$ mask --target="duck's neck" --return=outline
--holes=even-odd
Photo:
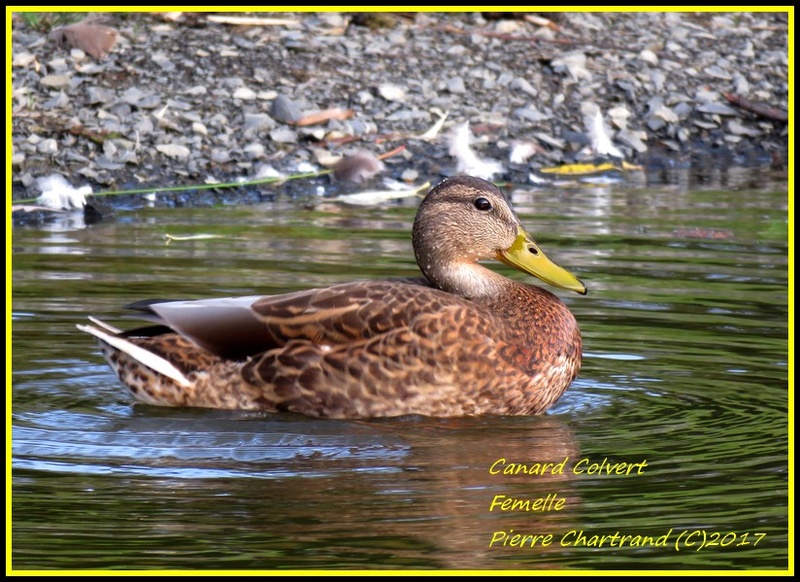
[[[459,262],[445,264],[432,272],[425,272],[426,277],[438,288],[458,296],[475,301],[492,303],[498,298],[502,297],[512,288],[517,285],[513,281],[477,263]]]

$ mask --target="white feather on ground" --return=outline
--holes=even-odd
[[[584,120],[587,130],[594,152],[599,155],[605,155],[623,159],[624,155],[619,149],[612,144],[609,129],[605,124],[603,118],[600,108],[596,106],[593,108],[588,107],[584,109]]]
[[[524,142],[515,142],[512,144],[512,148],[509,155],[509,161],[512,163],[516,163],[521,164],[527,162],[533,155],[542,151],[540,147],[533,142],[526,141]]]
[[[432,127],[428,129],[425,133],[415,136],[416,139],[424,140],[428,141],[432,141],[436,139],[443,125],[449,114],[449,112],[445,112],[443,113],[439,113],[439,118]]]
[[[42,193],[37,200],[38,203],[46,207],[57,210],[67,210],[78,209],[82,210],[86,204],[85,196],[92,193],[92,189],[89,185],[76,189],[62,176],[58,174],[54,174],[49,176],[38,178],[37,184]]]
[[[475,154],[471,149],[470,144],[472,137],[469,127],[469,121],[455,127],[450,133],[449,153],[457,159],[457,171],[469,175],[489,180],[496,174],[501,174],[504,170],[503,165],[499,161],[488,159],[482,159]]]

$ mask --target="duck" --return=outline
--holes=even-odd
[[[522,225],[506,196],[492,183],[473,176],[455,175],[434,186],[419,204],[412,230],[412,247],[423,278],[356,281],[274,295],[172,301],[154,300],[131,304],[150,324],[124,331],[95,318],[77,328],[95,337],[102,354],[136,401],[161,406],[297,413],[316,418],[360,419],[414,415],[445,417],[489,415],[507,416],[543,414],[556,402],[579,373],[582,356],[581,334],[575,318],[563,301],[546,289],[504,276],[482,263],[493,259],[558,288],[586,295],[587,287],[579,278],[549,259]]]

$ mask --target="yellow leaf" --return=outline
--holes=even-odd
[[[624,169],[611,163],[603,163],[601,164],[569,164],[556,167],[542,168],[539,172],[550,174],[573,176],[577,176],[601,173],[615,171],[621,171]]]

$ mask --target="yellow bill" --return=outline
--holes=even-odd
[[[519,227],[517,237],[511,247],[505,250],[498,251],[496,258],[500,261],[523,272],[530,274],[555,287],[573,291],[583,295],[587,294],[587,289],[583,282],[568,271],[547,258],[532,238],[523,228]]]

